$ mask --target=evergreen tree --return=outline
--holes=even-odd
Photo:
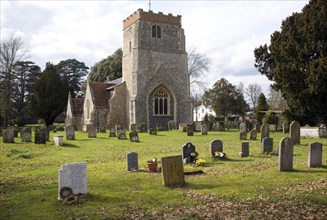
[[[264,94],[262,93],[261,92],[258,98],[258,102],[256,110],[256,118],[258,122],[262,123],[262,120],[265,115],[265,111],[269,110],[268,109],[268,106],[266,98]]]
[[[40,79],[35,82],[34,91],[31,101],[30,107],[33,113],[38,117],[45,120],[46,126],[53,124],[55,118],[65,110],[67,104],[67,100],[69,92],[73,92],[73,88],[69,84],[68,80],[65,78],[61,78],[57,68],[51,63],[47,63],[46,67],[41,76]]]
[[[274,32],[271,36],[270,46],[264,45],[255,49],[255,67],[270,80],[274,81],[273,88],[277,91],[281,91],[283,97],[287,103],[294,118],[308,124],[313,120],[327,122],[327,88],[326,84],[327,80],[327,0],[311,0],[303,9],[301,13],[295,13],[282,22],[281,31]]]

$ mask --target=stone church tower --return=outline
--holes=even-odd
[[[165,15],[160,12],[158,14],[151,11],[147,12],[139,9],[123,21],[123,81],[126,87],[126,102],[124,103],[126,110],[128,124],[133,124],[148,123],[148,128],[153,127],[160,123],[163,127],[167,129],[167,121],[174,120],[178,126],[179,123],[192,123],[192,117],[189,77],[187,70],[187,55],[185,49],[185,38],[184,31],[181,26],[181,16]]]

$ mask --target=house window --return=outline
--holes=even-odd
[[[163,88],[159,88],[154,94],[153,99],[154,115],[168,115],[170,114],[169,110],[169,106],[170,96],[168,92]]]
[[[161,27],[158,25],[153,25],[152,28],[152,37],[155,38],[161,38]]]

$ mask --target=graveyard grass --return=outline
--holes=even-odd
[[[53,132],[47,145],[36,145],[32,143],[22,143],[19,138],[15,138],[15,144],[4,144],[0,136],[1,167],[0,184],[1,195],[0,204],[0,219],[202,219],[206,217],[209,219],[238,217],[251,219],[276,218],[276,211],[283,217],[316,217],[316,219],[327,219],[327,139],[307,139],[301,138],[301,144],[294,146],[293,172],[278,172],[278,155],[261,155],[260,133],[257,140],[247,140],[250,145],[250,156],[243,158],[236,156],[241,148],[241,142],[238,131],[232,130],[223,132],[209,131],[207,135],[201,135],[201,132],[195,132],[193,136],[188,137],[184,132],[176,131],[159,131],[157,136],[146,133],[139,133],[140,142],[133,142],[108,137],[109,133],[97,133],[97,138],[87,138],[87,133],[81,132],[75,132],[75,140],[68,141],[64,139],[64,147],[58,147],[53,144]],[[187,142],[193,143],[199,153],[199,158],[205,160],[205,166],[197,167],[190,165],[184,165],[184,171],[193,171],[202,170],[205,174],[185,176],[186,186],[182,188],[168,188],[163,186],[161,173],[147,173],[146,161],[155,157],[159,158],[167,156],[181,155],[183,145]],[[64,205],[58,198],[58,171],[64,163],[87,162],[88,195],[85,203],[77,205]],[[323,166],[319,168],[307,168],[308,143],[319,142],[323,144]],[[209,142],[216,139],[223,140],[223,148],[229,160],[218,161],[210,157]],[[137,152],[140,172],[126,172],[126,156],[127,152]],[[288,134],[271,131],[270,135],[273,139],[274,152],[278,152],[279,141]],[[65,135],[63,131],[56,133]]]

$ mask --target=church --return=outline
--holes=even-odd
[[[185,48],[185,37],[181,22],[181,16],[166,15],[161,12],[145,11],[139,9],[123,21],[123,39],[122,78],[102,83],[96,82],[87,82],[86,92],[83,98],[76,99],[68,97],[66,120],[66,125],[74,125],[75,129],[86,131],[87,125],[93,124],[99,130],[104,130],[109,129],[118,124],[125,129],[129,129],[133,125],[146,124],[148,128],[155,127],[159,124],[166,130],[168,129],[168,121],[174,120],[176,124],[185,123],[192,123],[192,102],[190,96],[190,87],[187,62],[187,54]]]

